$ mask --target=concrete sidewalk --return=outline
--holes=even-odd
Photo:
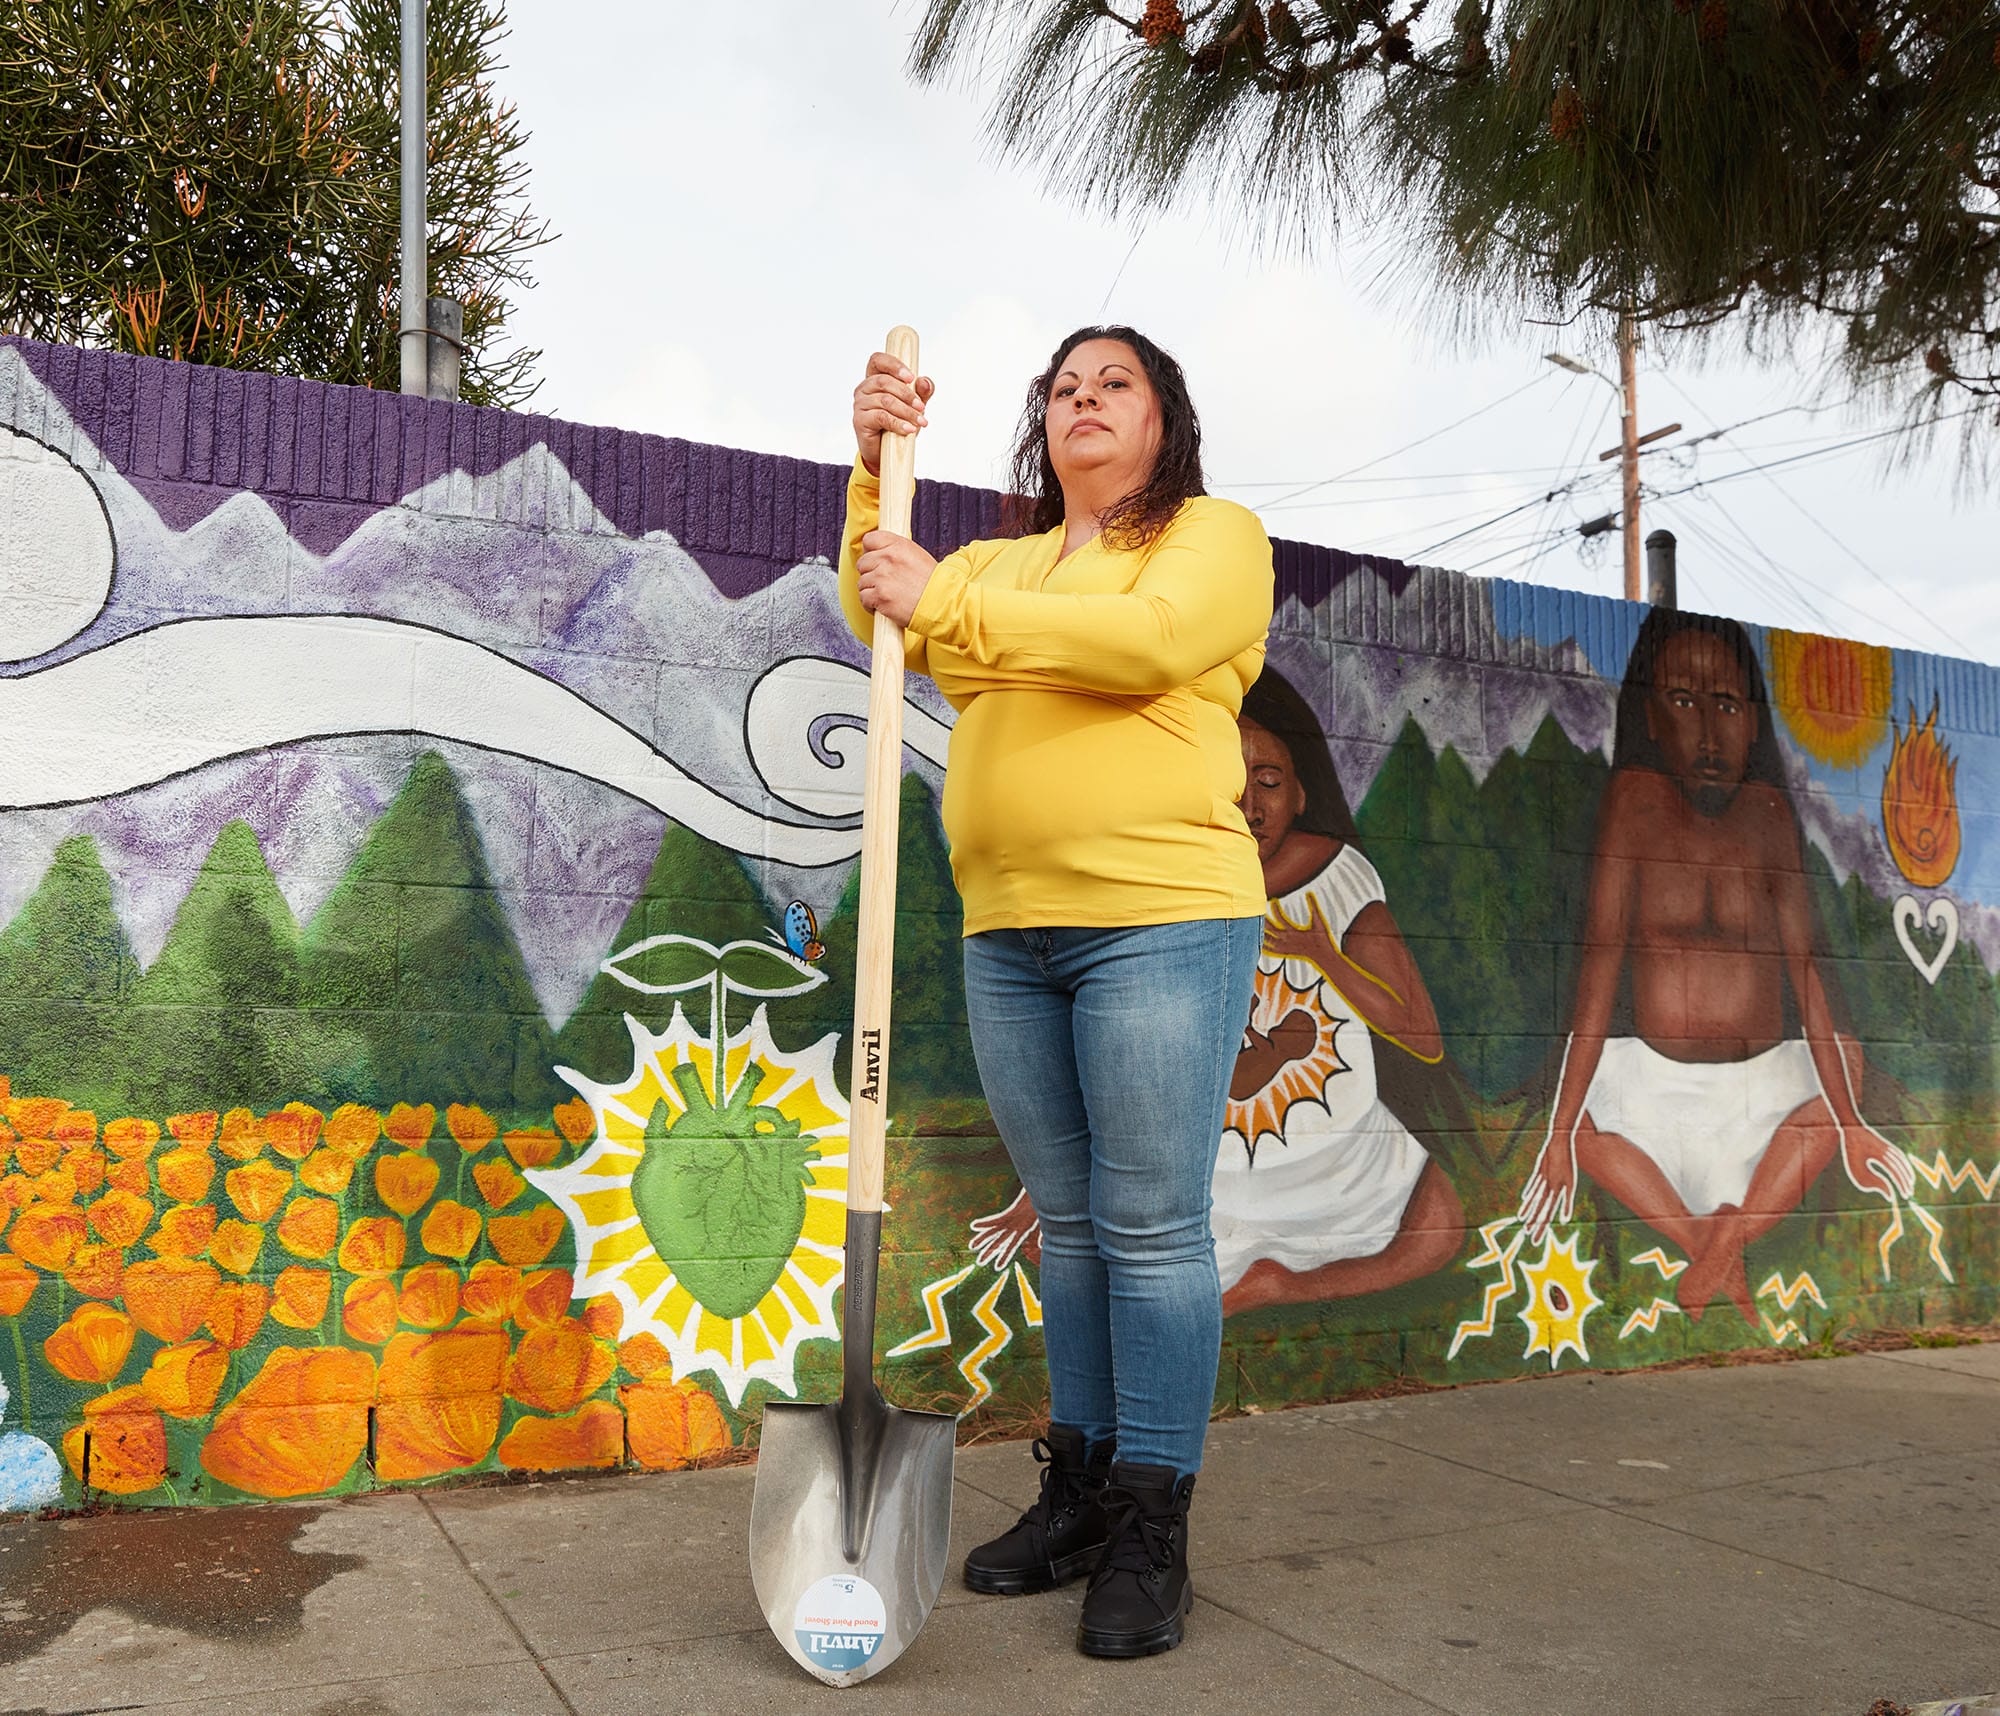
[[[1090,1663],[1072,1650],[1077,1590],[1015,1600],[973,1597],[950,1583],[925,1632],[898,1663],[855,1692],[831,1692],[801,1674],[767,1634],[746,1573],[751,1469],[374,1496],[343,1502],[0,1525],[0,1707],[19,1712],[161,1711],[299,1716],[628,1716],[667,1711],[1174,1711],[1565,1716],[1706,1712],[1865,1716],[1873,1702],[1962,1697],[2000,1686],[2000,1344],[1730,1369],[1567,1378],[1285,1412],[1216,1426],[1194,1516],[1198,1600],[1183,1649],[1142,1663]],[[1032,1482],[1023,1446],[961,1450],[954,1534],[961,1547],[1009,1524]]]

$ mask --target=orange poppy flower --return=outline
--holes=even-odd
[[[297,1171],[300,1181],[314,1191],[337,1197],[347,1189],[352,1177],[355,1161],[333,1148],[323,1145],[304,1160]]]
[[[0,1255],[0,1317],[16,1317],[25,1309],[40,1284],[41,1276],[17,1257]]]
[[[619,1361],[626,1371],[641,1380],[650,1380],[662,1375],[671,1381],[672,1369],[671,1355],[657,1337],[646,1331],[621,1342],[618,1348]]]
[[[170,1134],[183,1146],[206,1148],[212,1144],[215,1138],[220,1117],[216,1111],[201,1111],[170,1116],[166,1123]]]
[[[483,1218],[479,1212],[451,1199],[444,1199],[435,1204],[425,1217],[420,1230],[420,1238],[425,1249],[434,1255],[462,1261],[477,1243],[483,1226]]]
[[[270,1313],[273,1320],[297,1329],[314,1329],[324,1320],[331,1293],[332,1277],[328,1270],[292,1265],[281,1270],[273,1283],[273,1301]]]
[[[152,1223],[154,1208],[149,1200],[124,1190],[112,1190],[104,1193],[87,1208],[89,1223],[107,1243],[122,1247],[136,1243]]]
[[[225,1174],[225,1188],[239,1213],[252,1222],[262,1223],[270,1219],[294,1184],[292,1172],[268,1161],[254,1160]]]
[[[460,1280],[455,1270],[444,1264],[432,1263],[417,1266],[405,1274],[399,1301],[399,1320],[419,1329],[436,1330],[451,1322],[457,1314],[460,1294]]]
[[[269,1289],[261,1282],[223,1282],[208,1305],[205,1325],[210,1335],[230,1350],[241,1350],[253,1340],[261,1328],[269,1303]]]
[[[175,1256],[137,1262],[125,1271],[123,1299],[126,1310],[141,1329],[163,1341],[172,1343],[186,1340],[202,1326],[221,1281],[219,1271],[210,1263]]]
[[[83,1423],[72,1427],[63,1437],[63,1453],[73,1473],[89,1487],[115,1494],[137,1494],[156,1488],[166,1477],[168,1454],[164,1423],[139,1385],[133,1385],[85,1402]]]
[[[87,1238],[88,1228],[83,1212],[69,1206],[32,1204],[19,1212],[6,1236],[9,1248],[22,1259],[43,1269],[60,1272]]]
[[[385,1217],[366,1217],[357,1219],[350,1224],[338,1252],[339,1265],[352,1273],[361,1274],[399,1269],[403,1263],[406,1245],[405,1231],[398,1221]]]
[[[542,1167],[554,1160],[561,1147],[560,1142],[554,1132],[545,1128],[510,1130],[504,1137],[505,1147],[516,1163],[524,1169]]]
[[[213,1158],[207,1150],[197,1147],[181,1147],[161,1155],[156,1164],[160,1189],[175,1201],[185,1203],[197,1202],[206,1197],[215,1172]]]
[[[84,1110],[69,1110],[59,1116],[49,1130],[48,1137],[60,1146],[91,1145],[97,1143],[98,1133],[95,1113]],[[157,1138],[158,1128],[154,1127],[154,1137]],[[107,1127],[106,1142],[110,1141]]]
[[[501,1465],[514,1469],[548,1471],[617,1466],[623,1458],[624,1422],[618,1406],[604,1401],[590,1401],[572,1416],[553,1418],[522,1417],[501,1441],[497,1455]]]
[[[24,1173],[33,1176],[44,1173],[54,1166],[63,1154],[63,1146],[51,1139],[32,1139],[23,1137],[15,1143],[13,1154],[16,1164]]]
[[[403,1217],[412,1215],[427,1202],[437,1187],[440,1174],[439,1163],[417,1152],[405,1151],[378,1158],[375,1167],[375,1188],[385,1203]]]
[[[125,1312],[92,1301],[81,1306],[42,1343],[50,1366],[75,1382],[108,1383],[116,1377],[129,1355],[136,1331],[133,1321]]]
[[[23,1208],[34,1200],[33,1182],[26,1173],[15,1172],[0,1179],[0,1192],[11,1209]]]
[[[463,1327],[437,1335],[397,1334],[383,1355],[378,1379],[375,1470],[378,1477],[397,1481],[431,1477],[476,1464],[486,1457],[498,1432],[502,1409],[500,1383],[509,1345],[504,1331]]]
[[[600,1294],[586,1301],[581,1317],[586,1326],[600,1338],[616,1342],[622,1330],[624,1318],[623,1309],[614,1295]]]
[[[303,1258],[321,1258],[332,1249],[339,1236],[340,1211],[337,1204],[326,1198],[301,1196],[291,1200],[276,1230],[279,1243],[293,1255]]]
[[[265,1147],[264,1131],[251,1110],[239,1107],[228,1111],[221,1119],[219,1141],[223,1153],[238,1161],[249,1161],[260,1155]]]
[[[103,1140],[105,1146],[113,1155],[125,1160],[143,1160],[152,1155],[162,1132],[160,1126],[151,1120],[139,1118],[121,1118],[108,1123],[104,1129]]]
[[[62,1159],[62,1167],[74,1177],[79,1194],[93,1197],[105,1185],[108,1164],[103,1150],[93,1147],[71,1149]]]
[[[294,1162],[303,1160],[318,1144],[324,1117],[320,1111],[301,1102],[294,1101],[266,1115],[263,1124],[265,1135],[272,1149],[280,1155]]]
[[[521,1287],[521,1271],[510,1266],[484,1260],[475,1265],[465,1280],[461,1297],[462,1307],[467,1316],[490,1321],[503,1321],[513,1314]]]
[[[264,1229],[232,1219],[221,1222],[215,1229],[209,1241],[208,1250],[209,1256],[236,1275],[246,1275],[256,1262],[264,1239]]]
[[[196,1256],[206,1249],[216,1226],[217,1214],[212,1204],[173,1206],[161,1215],[158,1228],[147,1242],[150,1249],[164,1256]]]
[[[391,1140],[407,1151],[421,1150],[429,1141],[435,1131],[436,1111],[433,1104],[412,1105],[400,1101],[393,1106],[383,1121],[383,1128]]]
[[[363,1105],[351,1103],[338,1107],[327,1120],[325,1130],[325,1145],[352,1164],[368,1153],[381,1133],[381,1118],[374,1109]]]
[[[574,1146],[580,1145],[594,1136],[596,1128],[595,1114],[589,1104],[579,1097],[556,1106],[553,1111],[553,1118],[562,1135]]]
[[[525,1328],[551,1325],[566,1317],[573,1294],[573,1279],[569,1271],[560,1269],[539,1269],[523,1275],[515,1313],[518,1322]]]
[[[210,1339],[166,1347],[157,1351],[140,1383],[148,1400],[161,1412],[183,1419],[207,1417],[212,1410],[229,1368],[229,1349]]]
[[[484,1149],[498,1134],[498,1126],[482,1109],[474,1105],[453,1104],[448,1107],[446,1118],[448,1130],[465,1154],[475,1154]]]
[[[152,1189],[147,1161],[135,1159],[110,1162],[105,1173],[105,1181],[110,1186],[138,1197],[150,1199]]]
[[[527,1183],[508,1161],[496,1159],[474,1165],[473,1176],[482,1197],[489,1206],[496,1209],[504,1208],[527,1189]]]
[[[714,1399],[699,1387],[662,1380],[621,1387],[619,1393],[624,1407],[632,1454],[643,1466],[658,1470],[676,1469],[732,1446],[728,1430]]]
[[[396,1332],[399,1312],[399,1296],[395,1283],[385,1276],[371,1275],[352,1281],[343,1292],[342,1325],[350,1338],[372,1345],[380,1345]]]
[[[124,1277],[122,1249],[107,1245],[85,1245],[78,1250],[64,1274],[65,1283],[72,1290],[89,1297],[107,1300],[121,1298]]]
[[[37,1200],[50,1204],[69,1204],[75,1201],[78,1189],[76,1175],[66,1168],[53,1168],[35,1177],[34,1189]]]
[[[57,1098],[12,1098],[6,1102],[6,1116],[24,1139],[45,1139],[49,1137],[56,1123],[69,1106],[65,1100]]]
[[[615,1366],[615,1355],[608,1345],[597,1340],[581,1322],[568,1317],[554,1324],[529,1330],[520,1340],[506,1369],[507,1394],[531,1407],[554,1413],[568,1413],[609,1379]]]
[[[517,1216],[495,1216],[488,1222],[488,1236],[494,1250],[502,1260],[525,1267],[542,1263],[566,1231],[566,1222],[556,1206],[544,1204],[528,1214]]]
[[[349,1472],[366,1447],[368,1408],[374,1393],[375,1369],[372,1355],[348,1347],[279,1347],[270,1354],[256,1377],[218,1413],[201,1450],[201,1464],[212,1476],[246,1493],[272,1499],[307,1495],[331,1488]]]

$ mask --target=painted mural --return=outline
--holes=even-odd
[[[0,1507],[209,1503],[446,1481],[488,1471],[703,1464],[753,1445],[763,1402],[835,1392],[864,668],[833,597],[841,472],[523,418],[4,341],[0,341]],[[1239,723],[1269,915],[1213,1189],[1227,1322],[1219,1407],[1279,1405],[1415,1378],[1435,1382],[1820,1341],[1841,1329],[1991,1319],[2000,1307],[1999,848],[1990,832],[2000,713],[1992,672],[1939,659],[1285,546],[1270,664]],[[913,683],[903,813],[892,1119],[880,1328],[897,1398],[1025,1429],[1040,1408],[1038,1229],[984,1110],[965,1035],[956,901],[935,807],[950,710]],[[924,486],[918,528],[938,548],[992,526],[992,497]]]

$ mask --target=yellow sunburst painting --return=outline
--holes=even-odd
[[[736,1406],[754,1379],[789,1396],[796,1393],[795,1357],[803,1340],[838,1338],[832,1300],[843,1275],[848,1108],[834,1081],[834,1034],[790,1054],[773,1041],[762,1005],[742,1030],[725,1034],[722,1056],[676,1005],[666,1032],[657,1034],[627,1015],[635,1049],[632,1075],[622,1084],[604,1087],[561,1068],[596,1115],[596,1138],[576,1162],[527,1176],[562,1208],[576,1237],[576,1296],[611,1294],[623,1310],[620,1339],[651,1332],[671,1354],[675,1378],[709,1371]]]
[[[1336,1040],[1340,1025],[1349,1021],[1331,1019],[1321,1001],[1321,986],[1317,981],[1304,990],[1291,985],[1282,969],[1257,971],[1246,1043],[1263,1044],[1276,1068],[1259,1088],[1228,1104],[1225,1129],[1254,1155],[1267,1141],[1281,1145],[1287,1114],[1298,1103],[1324,1104],[1328,1083],[1351,1069],[1339,1053]]]

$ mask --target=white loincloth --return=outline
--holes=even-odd
[[[1803,1039],[1788,1039],[1745,1061],[1688,1063],[1664,1056],[1637,1037],[1607,1040],[1583,1107],[1595,1129],[1620,1136],[1657,1164],[1691,1215],[1705,1216],[1726,1204],[1741,1206],[1757,1167],[1785,1119],[1823,1094],[1809,1046]]]
[[[1222,1287],[1227,1291],[1256,1261],[1267,1259],[1298,1273],[1336,1261],[1379,1254],[1393,1241],[1428,1156],[1412,1135],[1377,1099],[1373,1040],[1365,1023],[1309,961],[1261,959],[1253,1024],[1268,1031],[1285,1008],[1303,996],[1320,1015],[1321,1043],[1335,1048],[1342,1064],[1315,1094],[1286,1108],[1278,1136],[1246,1137],[1257,1102],[1232,1103],[1213,1181],[1211,1220]],[[1345,845],[1316,877],[1273,904],[1289,922],[1306,925],[1315,902],[1338,941],[1366,906],[1386,899],[1379,876],[1358,849]]]

